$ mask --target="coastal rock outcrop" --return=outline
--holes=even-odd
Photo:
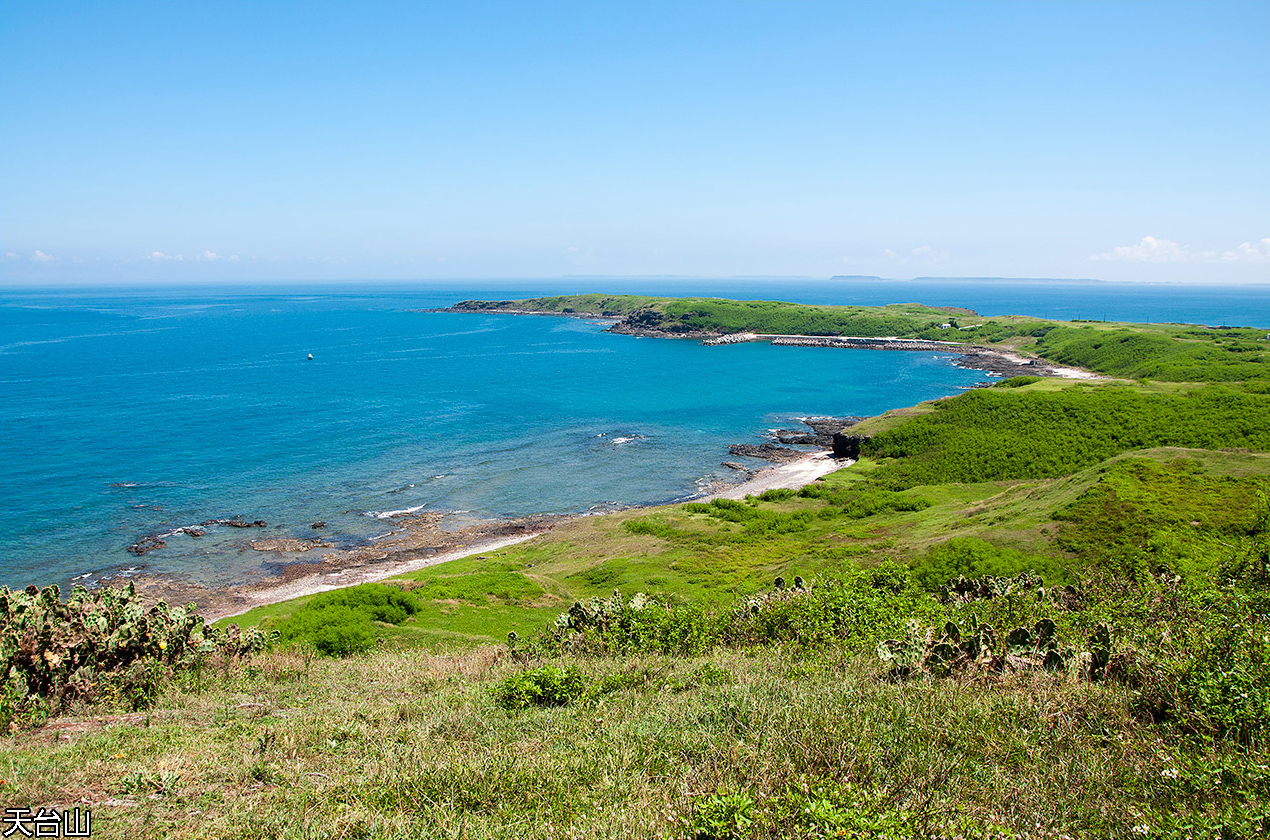
[[[801,445],[814,446],[832,450],[834,437],[838,433],[862,421],[864,417],[849,416],[847,417],[818,417],[806,418],[802,422],[811,428],[811,432],[795,429],[780,429],[772,432],[772,436],[780,443],[790,445]]]
[[[769,443],[764,443],[759,445],[749,444],[736,444],[729,446],[729,453],[737,456],[758,458],[775,463],[782,463],[798,459],[804,456],[803,452]]]
[[[650,337],[712,339],[716,338],[717,334],[700,330],[684,322],[692,313],[686,313],[676,318],[652,309],[642,309],[627,316],[621,321],[605,331],[610,333]]]
[[[249,547],[257,551],[264,551],[298,553],[306,552],[319,547],[329,548],[334,547],[332,543],[319,539],[309,539],[305,540],[290,538],[276,538],[274,539],[265,539],[253,540],[248,543]]]
[[[860,455],[861,445],[870,439],[868,435],[851,434],[844,432],[839,432],[833,435],[833,455],[835,459],[858,459]]]
[[[149,535],[140,539],[135,543],[128,546],[127,550],[137,556],[140,557],[151,551],[165,547],[167,544],[165,539],[158,535]]]
[[[267,522],[263,520],[257,520],[249,522],[238,518],[230,519],[217,519],[207,520],[200,523],[203,526],[220,526],[240,528],[261,527],[267,527]]]
[[[1008,377],[1023,375],[1042,376],[1055,376],[1059,375],[1053,367],[1038,359],[1012,358],[1000,351],[972,348],[959,354],[959,358],[952,362],[954,366],[970,370],[980,371],[999,376]]]

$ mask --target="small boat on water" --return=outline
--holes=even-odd
[[[307,359],[309,360],[313,360],[313,356],[311,352],[307,355]]]

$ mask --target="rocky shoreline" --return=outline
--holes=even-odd
[[[550,530],[555,524],[588,514],[543,515],[488,521],[450,531],[442,527],[447,514],[435,511],[420,511],[389,516],[392,530],[374,543],[340,551],[328,540],[319,538],[267,537],[248,540],[240,548],[277,556],[274,575],[253,583],[226,587],[204,586],[178,577],[146,573],[143,566],[122,572],[150,602],[195,603],[208,621],[229,617],[261,605],[326,590],[369,582],[519,542]],[[743,474],[740,482],[720,482],[694,498],[735,497],[833,470],[842,433],[864,417],[813,417],[801,420],[808,428],[770,430],[771,441],[760,444],[736,444],[729,447],[731,455],[767,462],[759,468],[729,460],[722,464]],[[264,527],[263,521],[238,518],[205,521],[204,526]],[[138,540],[155,542],[147,551],[163,547],[157,537],[185,533],[187,529],[177,529]],[[119,575],[104,575],[100,581],[107,584]],[[789,446],[815,447],[819,453]]]
[[[253,583],[227,587],[203,586],[177,577],[140,572],[127,575],[147,602],[196,603],[201,614],[209,621],[234,615],[255,607],[314,592],[350,586],[420,569],[440,562],[510,544],[544,533],[568,516],[535,516],[491,521],[448,532],[440,527],[444,514],[429,512],[392,516],[393,529],[387,537],[369,545],[347,550],[323,551],[319,559],[293,559],[280,565],[275,576]],[[332,546],[324,540],[282,539],[253,540],[244,547],[285,557]]]

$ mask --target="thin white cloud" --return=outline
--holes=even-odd
[[[1090,259],[1096,261],[1109,261],[1163,263],[1193,262],[1204,258],[1187,247],[1170,240],[1147,236],[1137,245],[1115,247],[1111,251],[1093,255]]]
[[[6,259],[12,260],[14,259],[18,259],[18,254],[14,252],[10,251],[5,254]]]
[[[47,263],[56,259],[56,258],[37,249],[34,252],[30,258],[31,261],[42,263]]]
[[[931,245],[920,245],[905,251],[898,251],[891,249],[887,249],[883,252],[888,260],[901,264],[914,263],[932,265],[938,264],[944,261],[950,256],[949,252],[935,250]]]
[[[1270,263],[1270,237],[1265,237],[1256,243],[1246,242],[1234,248],[1223,253],[1220,258],[1222,262],[1241,263]]]
[[[239,261],[237,255],[226,256],[218,254],[209,250],[205,250],[200,253],[188,258],[190,261],[207,262],[215,262],[225,260],[233,262]],[[147,260],[159,262],[168,261],[186,261],[187,257],[182,254],[169,254],[156,250],[142,257]]]
[[[1197,250],[1170,240],[1146,235],[1138,245],[1118,246],[1107,252],[1092,255],[1090,259],[1096,261],[1112,261],[1163,264],[1168,263],[1261,263],[1270,262],[1270,237],[1262,239],[1255,243],[1247,242],[1221,253],[1209,250]]]

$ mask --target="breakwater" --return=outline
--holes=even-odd
[[[915,339],[803,336],[776,336],[771,338],[771,344],[775,346],[801,346],[880,350],[953,352],[963,352],[968,349],[967,345],[957,343]]]

